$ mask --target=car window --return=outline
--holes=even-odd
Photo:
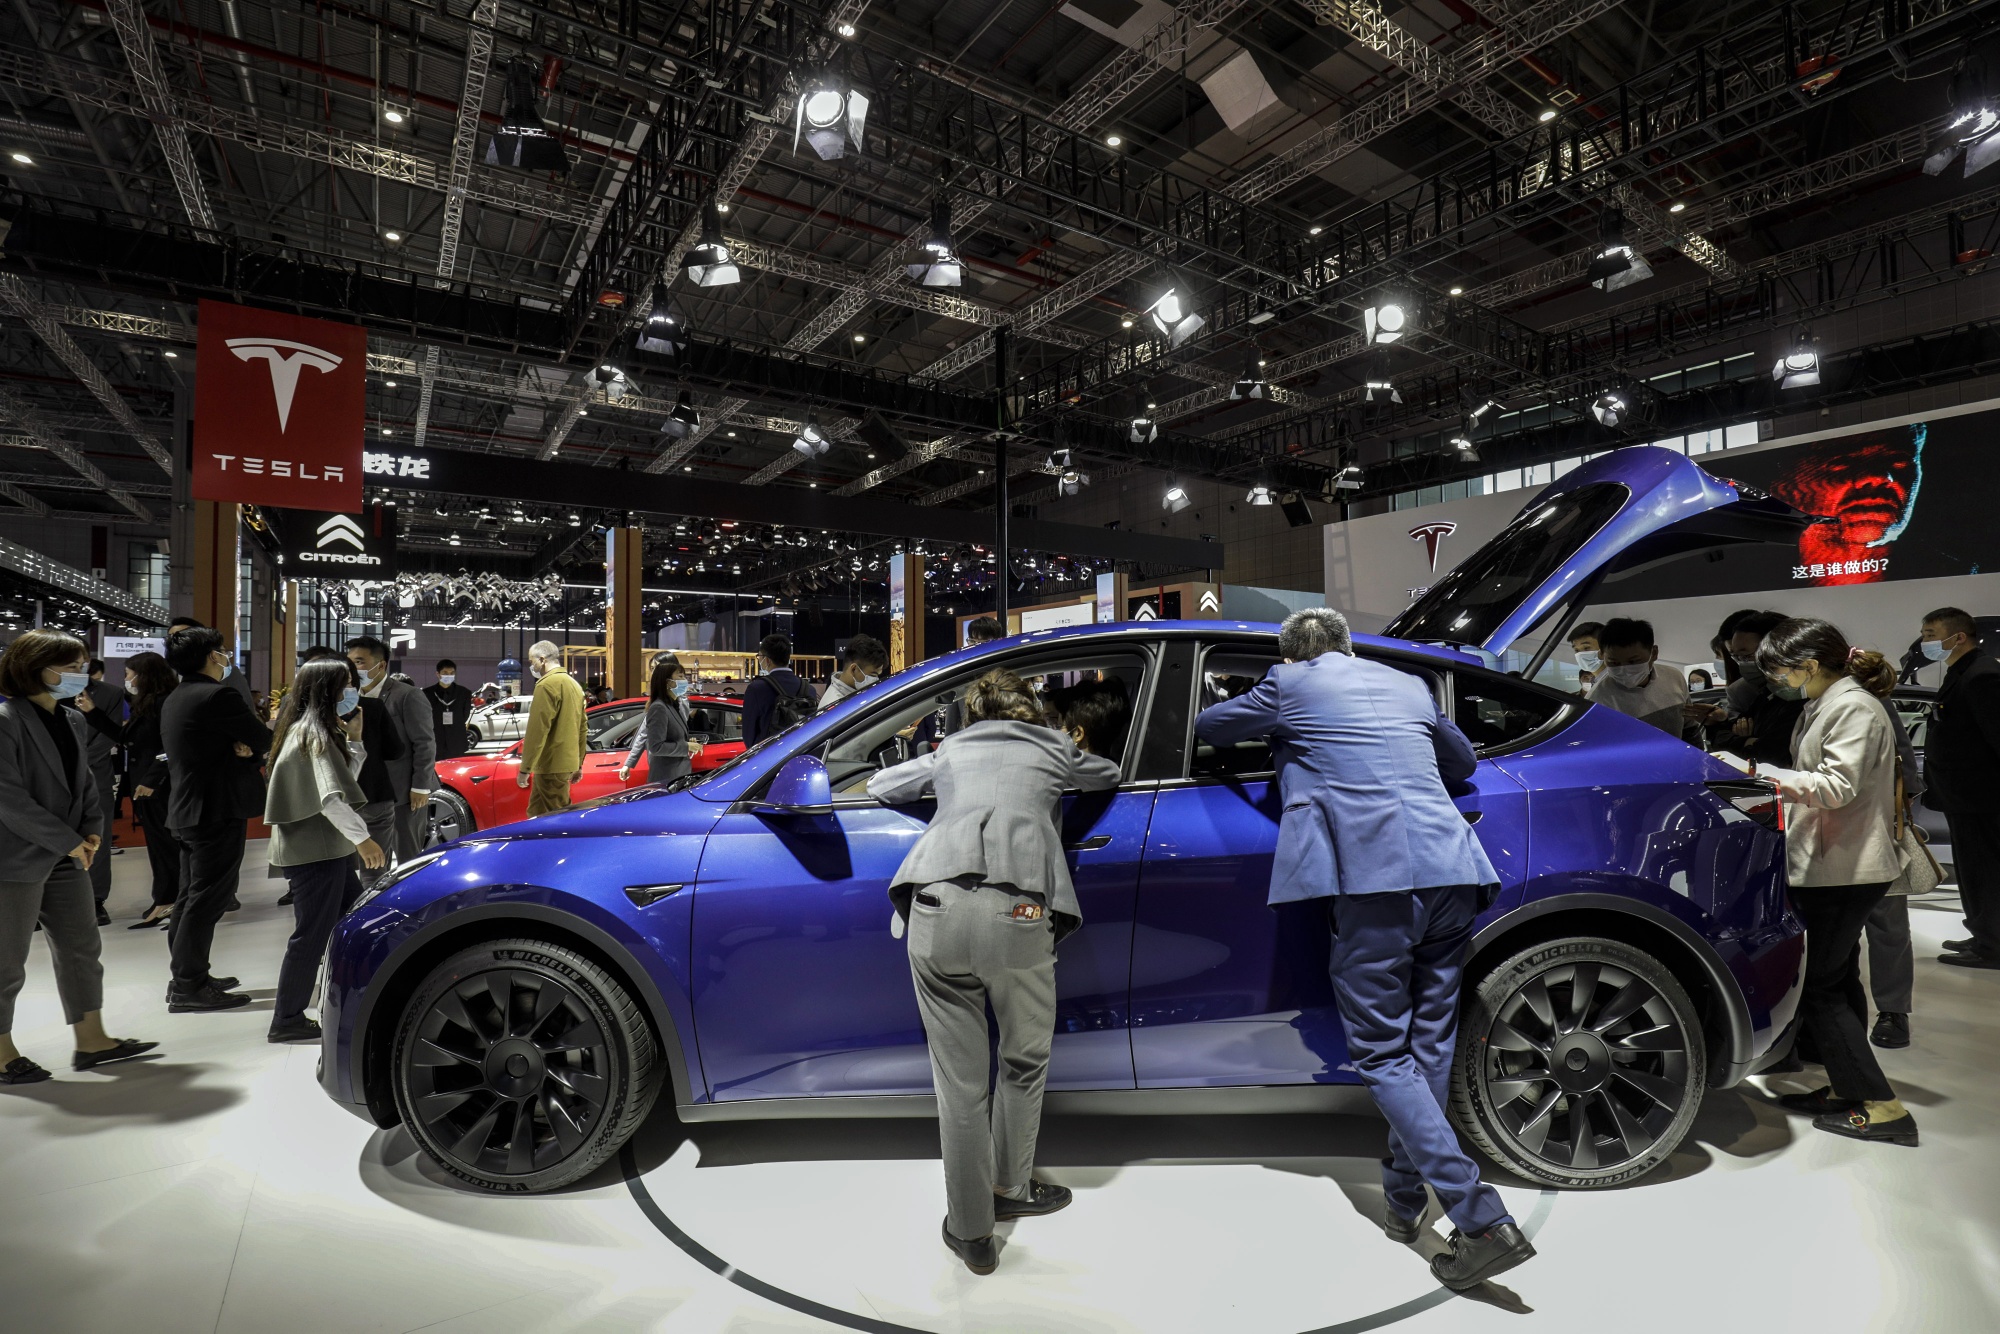
[[[1898,696],[1893,698],[1894,706],[1914,748],[1921,750],[1925,747],[1928,727],[1933,708],[1933,701],[1929,699]]]
[[[1482,752],[1511,745],[1542,729],[1567,707],[1567,702],[1500,676],[1463,670],[1453,672],[1453,719],[1478,751]]]
[[[738,742],[742,741],[742,717],[740,708],[710,703],[691,703],[689,707],[688,725],[690,736],[704,744]]]
[[[932,751],[945,737],[965,726],[964,693],[973,681],[998,665],[1021,674],[1042,698],[1047,719],[1075,725],[1085,732],[1085,744],[1094,752],[1124,762],[1145,679],[1147,655],[1129,648],[1106,652],[1053,652],[985,661],[958,677],[943,681],[914,697],[903,697],[865,717],[826,746],[824,757],[836,795],[864,801],[867,781],[877,771]]]
[[[1217,646],[1204,653],[1199,684],[1198,710],[1239,696],[1254,687],[1281,659],[1276,650]],[[1268,743],[1260,737],[1217,748],[1197,739],[1191,751],[1189,773],[1193,778],[1240,779],[1270,775],[1275,770]],[[1437,674],[1401,660],[1374,657],[1369,658],[1420,677],[1436,697],[1441,685]]]
[[[624,744],[629,745],[631,733],[643,716],[643,705],[633,704],[594,710],[587,715],[587,748],[594,751],[607,749],[617,744],[611,734],[622,731],[625,740]]]

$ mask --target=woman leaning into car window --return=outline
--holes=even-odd
[[[1919,1141],[1915,1119],[1900,1102],[1872,1053],[1865,1031],[1867,1006],[1859,974],[1859,944],[1864,923],[1901,871],[1895,832],[1897,738],[1881,699],[1895,686],[1895,671],[1880,654],[1851,646],[1838,628],[1818,618],[1792,618],[1769,630],[1759,646],[1756,662],[1780,696],[1807,699],[1793,734],[1794,768],[1760,767],[1755,772],[1777,783],[1784,806],[1789,877],[1793,903],[1807,927],[1806,976],[1801,1004],[1802,1036],[1827,1071],[1828,1086],[1779,1099],[1790,1109],[1814,1114],[1816,1128],[1850,1137],[1913,1146]]]

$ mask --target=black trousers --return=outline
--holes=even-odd
[[[335,925],[362,892],[353,856],[282,868],[293,898],[295,928],[288,942],[279,973],[273,1017],[273,1028],[297,1022],[310,1002],[318,968]]]
[[[88,874],[92,885],[95,904],[101,909],[107,900],[112,884],[112,851],[115,843],[114,826],[118,803],[116,769],[111,755],[91,764],[93,777],[98,789],[99,801],[99,835],[101,839],[100,853],[94,860]]]
[[[198,989],[210,975],[210,955],[215,927],[236,891],[246,842],[247,821],[233,818],[175,831],[184,849],[182,883],[169,928],[169,943],[172,962],[172,986],[179,991]]]
[[[2000,813],[1976,812],[1955,812],[1947,814],[1955,876],[1960,892],[1965,925],[1974,943],[1974,952],[2000,958]]]
[[[133,798],[135,815],[144,833],[152,877],[152,902],[154,906],[170,906],[176,902],[183,876],[184,849],[166,823],[167,802],[159,797]]]
[[[1807,928],[1807,958],[1801,1009],[1802,1028],[1813,1054],[1826,1068],[1834,1097],[1883,1102],[1896,1096],[1873,1054],[1866,1032],[1867,1001],[1860,975],[1861,936],[1865,920],[1886,893],[1886,883],[1845,886],[1795,886],[1791,901]]]

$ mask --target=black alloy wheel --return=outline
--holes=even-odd
[[[440,846],[477,831],[476,819],[464,798],[448,788],[441,788],[432,791],[426,806],[426,848]]]
[[[483,738],[480,729],[476,726],[468,724],[466,728],[467,746],[468,752],[475,750],[480,744]]]
[[[1572,937],[1534,946],[1505,961],[1481,979],[1461,1021],[1452,1097],[1454,1117],[1485,1153],[1520,1176],[1569,1188],[1602,1188],[1634,1180],[1664,1161],[1685,1137],[1701,1104],[1706,1066],[1703,1032],[1697,1009],[1670,970],[1638,948],[1606,938]]]
[[[458,954],[434,970],[411,998],[402,1016],[395,1060],[397,1106],[412,1137],[445,1171],[484,1190],[534,1192],[566,1186],[599,1167],[635,1132],[657,1097],[663,1065],[645,1017],[624,987],[595,962],[566,948],[519,938],[479,945]]]

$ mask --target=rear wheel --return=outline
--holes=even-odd
[[[431,793],[426,808],[426,847],[438,846],[477,831],[476,820],[464,798],[448,788],[439,788]]]
[[[608,1159],[643,1122],[659,1091],[664,1064],[637,1001],[602,966],[571,950],[531,939],[509,939],[468,948],[438,966],[414,993],[401,1016],[395,1053],[395,1099],[405,1127],[435,1162],[461,1180],[492,1191],[533,1192],[556,1189],[584,1177]]]
[[[477,726],[467,725],[466,732],[468,750],[475,749],[481,742],[483,738],[480,730]]]
[[[1455,1117],[1477,1145],[1497,1162],[1524,1177],[1569,1188],[1603,1188],[1636,1179],[1663,1161],[1686,1135],[1700,1106],[1706,1064],[1701,1017],[1679,981],[1656,960],[1633,946],[1607,938],[1571,937],[1532,947],[1508,959],[1481,979],[1462,1019],[1451,1092]]]

